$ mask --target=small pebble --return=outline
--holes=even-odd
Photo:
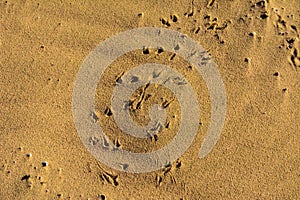
[[[29,154],[25,154],[27,155],[25,156],[29,158],[33,156],[32,155],[31,153],[27,153]]]

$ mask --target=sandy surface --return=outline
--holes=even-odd
[[[300,108],[300,6],[298,0],[284,0],[245,1],[232,0],[156,1],[57,1],[1,0],[0,5],[0,158],[0,199],[179,199],[300,199],[300,193]],[[138,50],[122,56],[107,69],[97,88],[96,109],[100,124],[109,137],[122,148],[137,152],[145,152],[161,148],[175,135],[179,121],[175,116],[180,115],[178,104],[171,91],[159,86],[151,85],[146,89],[150,99],[137,109],[140,90],[132,96],[132,118],[138,123],[144,125],[149,121],[148,112],[150,104],[171,102],[167,108],[169,125],[155,140],[131,138],[119,131],[109,111],[111,94],[117,78],[124,72],[141,63],[154,62],[167,64],[181,72],[196,90],[201,110],[201,125],[193,144],[178,160],[165,168],[151,173],[137,174],[126,173],[111,169],[98,161],[90,154],[82,143],[75,128],[72,113],[72,92],[76,75],[84,59],[95,47],[106,39],[123,31],[135,28],[148,27],[163,27],[184,33],[195,40],[208,51],[217,65],[226,88],[227,96],[227,113],[222,135],[211,153],[203,159],[198,159],[198,152],[210,122],[210,107],[209,94],[202,79],[186,61],[177,56],[171,59],[173,53],[163,52],[158,54],[156,49],[151,49],[148,55]]]

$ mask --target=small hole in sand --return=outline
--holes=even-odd
[[[28,174],[24,175],[21,179],[21,181],[26,180],[28,180],[30,178],[30,174]]]
[[[163,47],[162,49],[161,47],[157,49],[157,53],[159,54],[163,52],[164,52]]]
[[[148,48],[144,48],[143,50],[143,54],[149,54],[150,52]]]
[[[50,164],[46,161],[43,161],[42,164],[43,167],[46,167]]]
[[[168,27],[170,26],[170,23],[166,20],[163,18],[160,19],[160,20],[162,24]]]
[[[256,32],[253,32],[249,33],[249,36],[254,37],[256,34]]]
[[[250,59],[249,58],[245,58],[244,61],[244,62],[249,63]]]
[[[210,20],[210,15],[206,15],[205,14],[204,19]]]
[[[178,21],[178,17],[175,15],[171,15],[170,17],[173,22],[177,22]]]
[[[261,19],[265,19],[268,18],[268,14],[266,13],[265,13],[261,15],[260,16]]]
[[[112,116],[113,113],[112,113],[110,108],[106,108],[104,112],[105,115],[109,117]]]
[[[171,55],[169,59],[170,61],[174,59],[176,55],[175,53]]]
[[[287,91],[287,88],[283,88],[282,91],[285,92]]]

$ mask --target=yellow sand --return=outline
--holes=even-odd
[[[182,199],[186,200],[201,199],[300,199],[300,56],[300,4],[298,0],[265,0],[261,1],[213,0],[117,1],[57,1],[1,0],[0,5],[0,188],[0,199]],[[144,54],[140,51],[131,52],[117,60],[105,72],[105,76],[98,84],[96,102],[96,112],[100,120],[100,124],[109,137],[124,149],[139,152],[151,151],[162,147],[174,136],[178,127],[178,119],[173,115],[181,115],[176,98],[167,109],[170,127],[155,140],[146,140],[138,139],[122,134],[114,122],[112,116],[107,116],[105,110],[110,107],[111,92],[117,77],[123,72],[141,63],[154,62],[167,64],[184,74],[196,91],[201,110],[201,124],[196,138],[186,153],[170,166],[152,173],[132,174],[116,171],[99,162],[90,154],[82,143],[76,131],[72,114],[72,91],[77,72],[86,56],[99,44],[109,37],[132,28],[149,27],[163,27],[182,32],[195,40],[208,51],[217,65],[226,88],[227,96],[227,111],[226,120],[221,137],[211,153],[203,159],[198,158],[199,149],[209,125],[210,109],[209,94],[201,77],[189,67],[189,63],[176,56],[172,61],[170,52],[157,53],[155,49],[150,49],[150,54]],[[146,124],[149,120],[148,111],[152,103],[162,103],[174,99],[172,92],[159,86],[152,85],[146,92],[152,96],[139,111],[132,113],[132,117],[138,124]],[[132,101],[138,100],[138,91],[132,96]],[[48,166],[43,167],[42,161],[47,161]]]

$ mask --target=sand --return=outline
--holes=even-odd
[[[201,199],[300,199],[300,193],[300,111],[300,44],[299,40],[300,28],[300,8],[298,0],[285,0],[242,1],[234,0],[154,1],[45,1],[9,0],[0,2],[0,174],[0,199],[182,199],[186,200]],[[84,60],[92,50],[105,40],[123,31],[143,27],[161,27],[181,32],[196,41],[210,54],[222,77],[226,89],[227,99],[227,110],[225,122],[220,138],[210,153],[203,159],[198,158],[198,153],[210,123],[211,115],[209,93],[202,78],[187,61],[166,51],[160,52],[152,48],[145,54],[142,49],[131,52],[117,59],[105,72],[97,87],[95,103],[95,114],[102,129],[117,146],[126,150],[143,153],[163,148],[176,134],[180,121],[176,116],[180,116],[179,104],[171,90],[152,83],[144,94],[142,88],[134,93],[132,97],[131,117],[140,125],[146,125],[149,121],[148,111],[153,103],[167,105],[168,126],[155,138],[141,139],[123,134],[114,121],[110,103],[111,93],[119,76],[133,67],[143,63],[152,62],[168,65],[183,74],[196,91],[200,109],[200,125],[196,136],[188,150],[175,161],[161,169],[147,173],[128,173],[113,169],[94,158],[83,144],[76,130],[72,113],[72,95],[77,73]],[[138,105],[141,93],[149,97],[140,108]]]

